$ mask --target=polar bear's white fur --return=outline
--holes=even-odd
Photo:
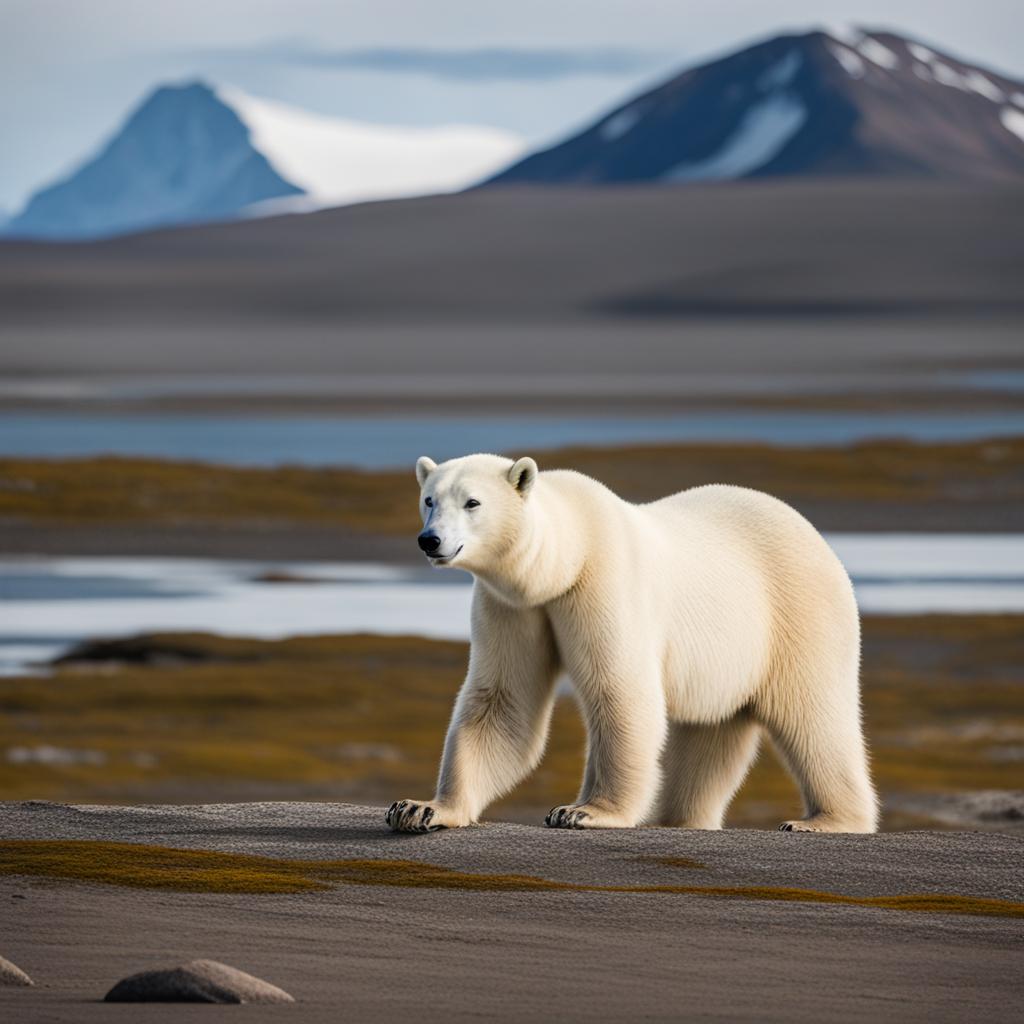
[[[438,465],[424,457],[416,465],[425,530],[419,537],[433,564],[465,569],[474,575],[469,672],[455,704],[433,800],[399,800],[386,815],[394,830],[423,831],[469,824],[536,765],[544,749],[557,679],[564,671],[574,686],[588,732],[586,770],[576,803],[553,809],[546,821],[552,827],[631,827],[643,822],[715,830],[754,758],[762,731],[771,737],[802,791],[805,817],[779,826],[794,831],[870,832],[876,829],[877,805],[869,774],[860,718],[858,614],[849,576],[819,533],[796,510],[763,493],[727,485],[702,486],[642,506],[625,502],[597,481],[573,471],[538,471],[535,461],[474,454]]]

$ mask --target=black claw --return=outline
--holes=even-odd
[[[570,826],[572,814],[571,809],[564,806],[552,808],[544,822],[550,827],[555,828],[565,828]]]

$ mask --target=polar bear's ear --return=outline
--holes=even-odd
[[[418,484],[422,487],[431,472],[437,468],[437,464],[433,460],[426,456],[422,456],[417,460],[415,470]]]
[[[523,498],[527,495],[535,482],[538,472],[538,466],[532,458],[524,457],[517,460],[508,471],[508,479]]]

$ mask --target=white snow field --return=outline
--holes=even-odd
[[[524,141],[513,133],[486,126],[458,125],[430,127],[405,127],[363,123],[316,114],[278,102],[256,98],[232,87],[217,87],[217,97],[234,111],[250,131],[250,142],[286,180],[304,190],[305,196],[268,201],[256,205],[259,213],[269,212],[269,207],[307,209],[371,200],[450,192],[465,188],[493,173],[524,152]]]

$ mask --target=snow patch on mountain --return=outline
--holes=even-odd
[[[664,180],[678,182],[734,179],[750,174],[777,156],[803,125],[807,116],[807,110],[797,97],[780,92],[754,104],[747,110],[735,131],[718,152],[702,160],[682,163],[671,169],[664,176]]]
[[[1005,102],[1006,97],[1003,91],[985,75],[976,70],[970,70],[963,76],[968,87],[991,101],[999,103]]]
[[[859,55],[847,47],[836,43],[829,43],[827,47],[849,76],[853,78],[862,78],[865,72],[865,64]]]
[[[931,81],[967,92],[974,92],[996,103],[1005,103],[1007,98],[1003,90],[987,76],[977,69],[970,69],[965,72],[961,72],[947,64],[933,51],[917,43],[908,43],[907,47],[912,56],[919,62],[913,65],[913,72],[924,81]]]
[[[865,33],[863,29],[856,25],[848,23],[831,23],[825,25],[822,30],[827,36],[840,43],[853,47],[857,45],[863,40]]]
[[[939,84],[966,92],[972,91],[965,76],[955,69],[937,59],[929,66],[934,78]]]
[[[875,39],[868,36],[861,40],[857,45],[859,54],[874,64],[887,70],[896,69],[900,64],[899,57],[891,50]]]
[[[613,141],[625,135],[640,121],[641,113],[640,104],[634,104],[613,115],[601,124],[599,130],[602,139],[606,141]]]
[[[249,131],[251,145],[265,156],[279,174],[305,192],[305,197],[259,204],[258,213],[275,212],[283,208],[305,210],[360,201],[454,191],[475,183],[521,154],[524,142],[512,133],[484,126],[401,127],[369,124],[323,116],[274,101],[256,98],[233,88],[221,87],[216,90],[219,99],[236,112]]]
[[[798,72],[803,63],[803,55],[795,48],[779,61],[773,65],[758,78],[755,86],[760,90],[765,91],[781,88],[791,83]]]
[[[1005,107],[1000,113],[1000,121],[1007,130],[1016,136],[1022,141],[1024,141],[1024,113],[1011,107]]]

